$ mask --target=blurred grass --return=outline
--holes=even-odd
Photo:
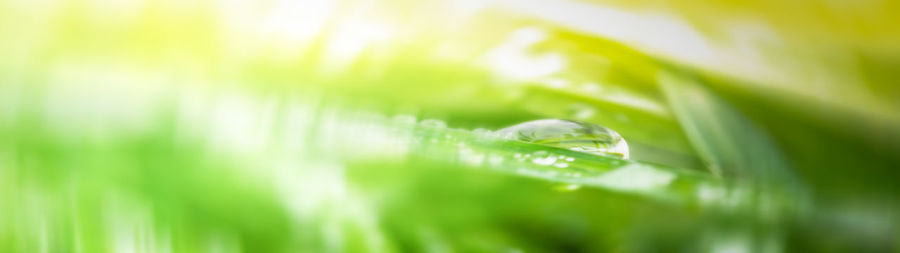
[[[826,2],[801,3],[720,1],[614,3],[624,9],[568,1],[548,5],[500,2],[472,14],[448,1],[322,2],[307,5],[278,1],[256,3],[159,1],[129,2],[60,1],[49,5],[7,0],[0,7],[0,105],[0,252],[208,251],[229,252],[388,252],[395,251],[656,252],[660,251],[757,252],[804,251],[851,252],[896,252],[898,141],[896,32],[893,2],[844,3],[861,9],[833,8]],[[480,127],[493,129],[537,118],[566,118],[588,121],[613,128],[628,139],[634,160],[628,161],[487,138],[468,130]],[[667,12],[695,27],[715,57],[679,58],[693,52],[665,52],[691,47],[690,31],[656,41],[617,35],[615,25],[671,36],[648,10]],[[625,168],[640,168],[677,177],[646,192],[627,179],[645,179],[646,174],[602,180]],[[564,169],[516,160],[514,155],[540,152],[575,157],[576,161]],[[731,22],[764,26],[761,38],[728,37],[747,30]],[[515,60],[531,73],[510,73],[490,56]],[[450,128],[422,128],[422,118],[441,118]],[[545,37],[518,49],[522,36]],[[570,184],[583,185],[576,191],[560,191]],[[631,21],[610,25],[596,21]]]

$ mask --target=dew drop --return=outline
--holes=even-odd
[[[499,136],[508,139],[556,147],[593,154],[608,155],[619,156],[617,157],[628,158],[629,154],[628,146],[625,140],[616,132],[610,129],[595,124],[583,122],[557,119],[544,119],[521,123],[502,129],[497,132]]]

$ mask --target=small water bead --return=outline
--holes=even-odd
[[[521,123],[500,130],[496,133],[503,138],[538,144],[568,149],[587,153],[605,155],[613,155],[628,159],[629,155],[628,145],[625,140],[616,132],[610,129],[594,124],[584,122],[556,119],[544,119]]]

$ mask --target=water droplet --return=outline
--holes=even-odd
[[[560,168],[564,168],[568,167],[568,163],[562,162],[558,163],[555,163],[554,166]]]
[[[587,153],[618,156],[624,158],[628,158],[629,154],[628,146],[624,139],[616,132],[610,129],[594,124],[584,122],[554,119],[544,119],[526,122],[508,127],[497,131],[498,135],[504,138],[544,145],[568,149]]]

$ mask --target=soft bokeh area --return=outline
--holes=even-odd
[[[897,252],[900,248],[900,29],[900,3],[894,1],[582,0],[297,0],[0,0],[0,252]],[[516,124],[541,119],[564,119],[607,134],[539,136],[552,141],[530,141]],[[619,137],[610,148],[581,138]],[[556,127],[571,127],[569,121],[539,121]]]

